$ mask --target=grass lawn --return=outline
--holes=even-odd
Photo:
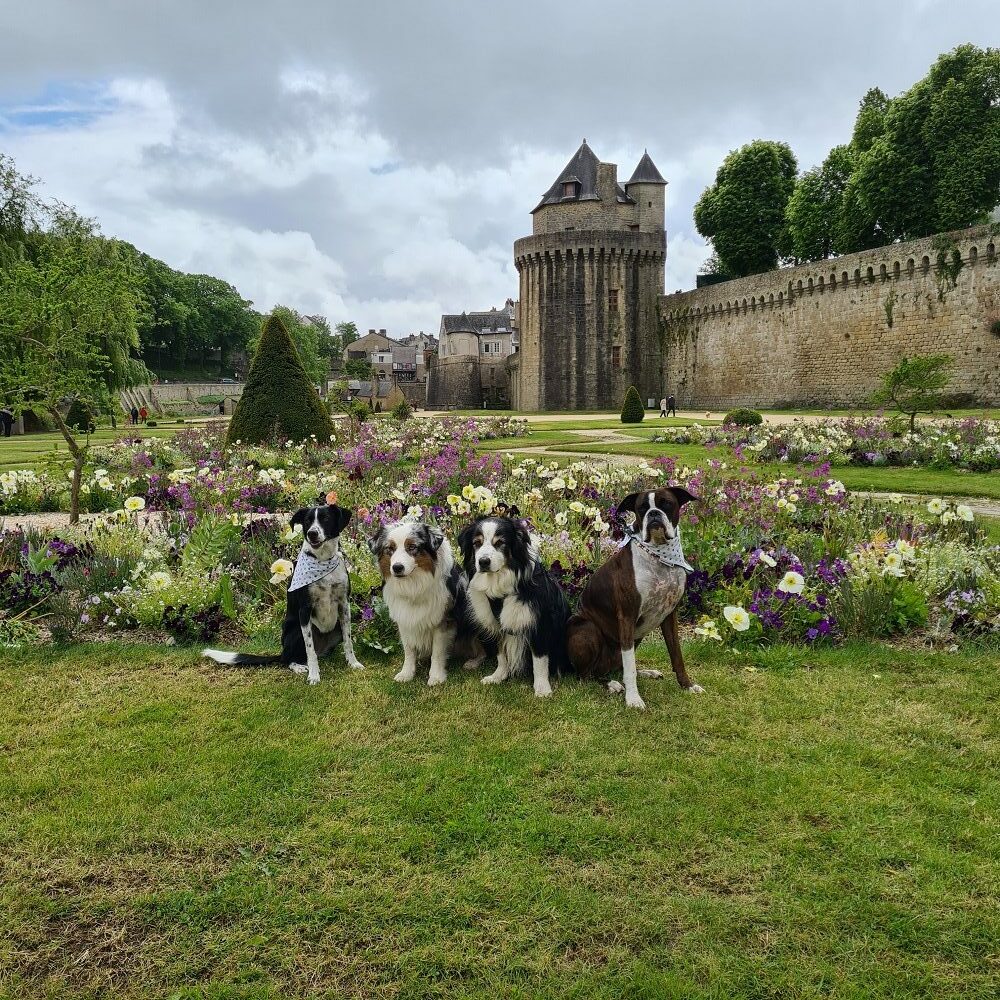
[[[0,470],[19,468],[29,468],[39,464],[55,452],[68,459],[66,443],[58,431],[5,438],[0,436]],[[123,424],[116,430],[102,426],[90,438],[92,445],[110,442],[128,432],[138,433],[145,437],[171,437],[180,430],[191,426],[194,421],[179,423],[174,420],[158,420],[156,426],[133,428]]]
[[[922,494],[1000,498],[1000,476],[995,473],[977,473],[960,470],[943,470],[903,467],[859,467],[838,465],[833,467],[831,474],[851,489]],[[611,454],[632,454],[651,459],[664,456],[673,456],[690,465],[699,465],[711,458],[733,462],[732,453],[725,447],[706,448],[699,445],[682,445],[638,441],[634,444],[579,444],[564,446],[560,450],[592,455]],[[754,465],[750,468],[771,476],[792,475],[795,465]]]
[[[689,648],[690,667],[707,694],[685,696],[671,680],[641,682],[649,712],[630,712],[595,686],[562,682],[551,701],[538,702],[524,682],[489,690],[458,669],[443,689],[394,685],[387,663],[353,676],[339,665],[314,689],[287,672],[207,667],[187,650],[115,645],[3,654],[0,683],[0,996],[246,998],[309,997],[613,998],[994,997],[1000,932],[1000,754],[995,709],[1000,693],[997,656],[903,652],[870,645],[831,651],[772,651],[751,661],[718,649]],[[663,647],[647,646],[643,659],[662,666]]]

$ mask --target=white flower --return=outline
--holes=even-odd
[[[945,502],[938,498],[934,498],[928,502],[926,508],[928,512],[934,515],[940,515],[944,510],[946,505]]]
[[[792,502],[788,502],[785,509],[790,513],[796,512],[797,508],[796,504]]]
[[[834,497],[839,496],[845,493],[846,489],[843,483],[839,481],[831,481],[826,488],[825,493],[829,496]]]
[[[172,581],[170,574],[164,571],[157,571],[149,575],[146,581],[148,589],[155,591],[162,591],[166,589],[171,585]]]
[[[94,474],[95,479],[100,479],[105,478],[109,475],[109,471],[103,468],[95,469]]]
[[[552,491],[560,491],[566,488],[566,482],[562,477],[556,476],[551,479],[547,485],[547,488]]]
[[[955,513],[949,510],[945,510],[941,515],[941,524],[946,525],[957,519]]]
[[[98,480],[98,485],[103,489],[109,491],[113,489],[113,483],[108,477],[104,476]]]
[[[414,518],[420,518],[423,514],[423,508],[419,505],[412,505],[407,508],[407,516]]]
[[[769,554],[764,552],[760,552],[759,557],[759,561],[770,568],[774,568],[776,565],[776,560]]]
[[[294,564],[288,559],[281,558],[274,561],[271,565],[270,570],[272,574],[270,581],[273,584],[281,583],[288,579],[292,574],[294,570]]]
[[[895,504],[899,504],[903,502],[903,498],[902,494],[898,493],[893,493],[888,496],[889,501]]]
[[[511,475],[516,478],[520,479],[525,477],[527,473],[525,468],[521,466],[516,466],[511,471]]]
[[[579,500],[575,500],[569,503],[569,510],[575,513],[583,513],[585,509],[585,505]]]
[[[143,510],[147,504],[143,497],[133,496],[126,499],[123,505],[125,510],[131,512],[137,512]]]
[[[904,560],[911,561],[915,560],[915,547],[908,541],[904,539],[900,539],[895,543],[894,548]]]
[[[556,514],[554,519],[556,524],[561,527],[566,525],[568,521],[568,516],[566,512],[561,511]]]
[[[777,590],[783,592],[797,595],[802,593],[804,589],[805,581],[803,576],[797,572],[789,570],[784,576],[777,586]]]
[[[974,518],[973,510],[967,505],[961,504],[957,506],[955,513],[958,519],[968,522],[972,522]]]
[[[698,626],[695,629],[695,634],[712,640],[721,641],[721,637],[716,623],[713,619],[705,617],[701,619]]]
[[[736,606],[726,606],[722,612],[726,620],[732,627],[735,631],[742,632],[747,631],[750,626],[750,616],[742,607]]]

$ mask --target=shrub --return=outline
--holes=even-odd
[[[299,441],[314,435],[325,442],[333,432],[333,426],[325,406],[303,366],[287,330],[279,317],[272,315],[265,320],[259,343],[248,373],[244,390],[236,405],[228,429],[227,442],[262,443],[281,437]]]
[[[363,423],[368,420],[372,412],[369,405],[360,400],[355,400],[348,405],[348,412],[351,417],[359,423]]]
[[[149,427],[156,427],[157,425],[157,421],[153,420],[147,420],[146,422],[146,426]]]
[[[723,424],[743,427],[747,427],[760,425],[763,421],[763,417],[759,412],[746,408],[738,408],[728,412],[724,417]]]
[[[412,413],[412,409],[406,399],[402,400],[393,407],[392,416],[397,420],[401,422],[405,421],[411,417]]]
[[[643,421],[645,412],[641,399],[635,386],[630,386],[627,391],[624,398],[621,414],[621,421],[624,423],[639,423]]]
[[[87,433],[91,433],[96,430],[96,420],[93,412],[87,403],[79,399],[74,399],[66,416],[66,422],[69,427],[75,430]]]

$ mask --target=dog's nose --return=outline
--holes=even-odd
[[[318,531],[314,530],[307,531],[307,538],[310,542],[314,544],[318,543],[320,539],[320,535]]]
[[[478,560],[478,564],[479,568],[483,570],[489,570],[491,563],[490,557],[480,557]]]
[[[392,572],[398,576],[403,574],[405,567],[401,564],[392,564]]]

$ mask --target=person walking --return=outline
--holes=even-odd
[[[225,415],[225,401],[223,398],[218,405],[218,409],[219,415]]]
[[[667,406],[667,401],[666,397],[662,397],[660,401],[660,412],[659,416],[662,418],[666,418],[667,414],[666,410]]]
[[[674,396],[671,393],[666,400],[666,405],[667,415],[677,416]]]
[[[142,423],[145,424],[147,420],[148,414],[147,408],[143,405],[139,411],[139,416]]]
[[[0,411],[0,427],[2,427],[3,436],[7,438],[12,437],[12,430],[14,415],[12,410],[5,406]]]
[[[138,408],[133,405],[130,411],[130,423],[134,426],[138,424],[139,418],[139,412]]]

